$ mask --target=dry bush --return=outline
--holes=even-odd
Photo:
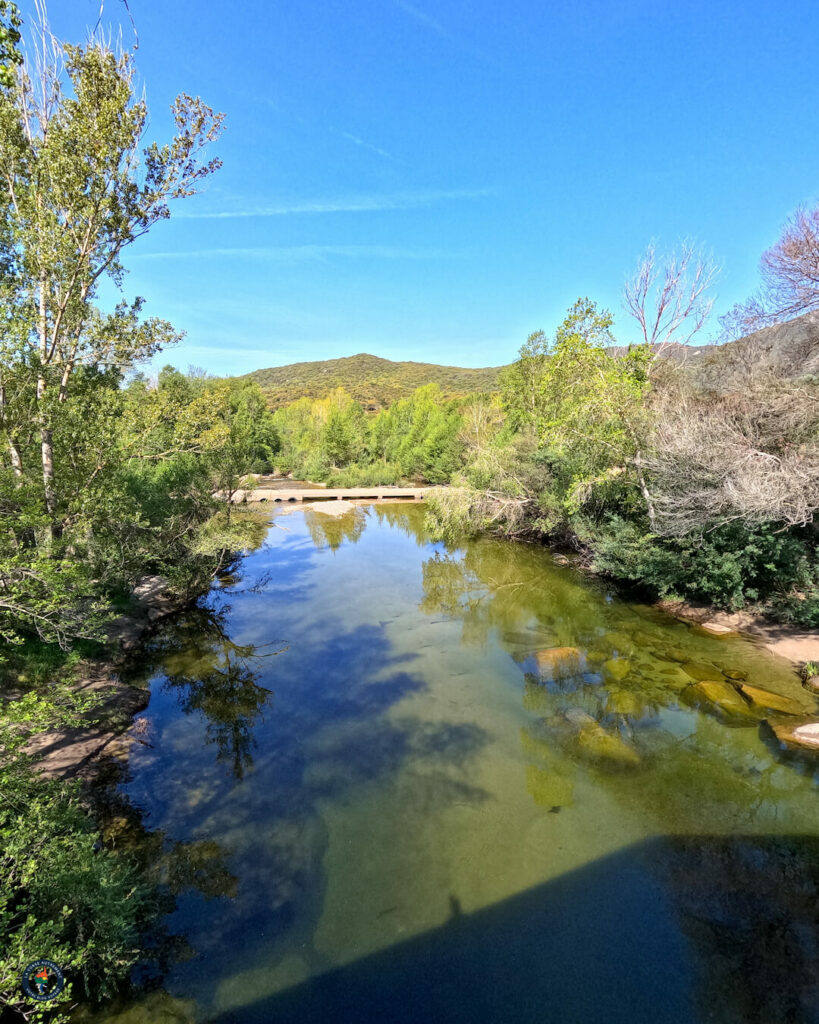
[[[819,385],[810,381],[790,381],[770,375],[750,381],[745,391],[706,396],[668,390],[654,398],[657,424],[652,455],[646,463],[653,480],[658,532],[675,537],[734,521],[756,524],[771,522],[793,527],[810,523],[819,509]]]

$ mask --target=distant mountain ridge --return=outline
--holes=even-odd
[[[367,409],[374,410],[386,407],[411,394],[416,388],[429,383],[438,383],[445,397],[461,397],[473,393],[494,391],[497,387],[501,367],[467,368],[409,361],[397,362],[364,353],[347,357],[319,361],[303,362],[257,370],[243,376],[257,382],[263,390],[269,406],[275,409],[303,397],[321,398],[340,386]]]
[[[450,398],[498,390],[500,372],[506,367],[467,368],[411,361],[394,361],[364,353],[353,356],[320,361],[302,362],[253,371],[242,378],[258,381],[271,408],[283,406],[302,397],[320,398],[341,386],[366,409],[373,411],[385,407],[410,394],[418,387],[433,382],[439,385],[445,397]],[[785,376],[819,375],[819,312],[812,312],[790,321],[765,328],[743,338],[719,344],[685,345],[675,343],[662,347],[661,358],[686,365],[702,383],[717,389],[725,385],[735,386],[737,366],[765,364],[769,369]],[[612,355],[621,355],[627,351],[627,346],[614,345],[606,350]]]

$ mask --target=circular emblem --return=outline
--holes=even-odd
[[[54,999],[62,992],[65,982],[64,976],[59,966],[51,960],[45,959],[39,959],[29,964],[23,972],[21,981],[23,991],[32,999],[45,1002]]]

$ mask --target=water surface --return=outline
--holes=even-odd
[[[235,1022],[578,1022],[806,1022],[819,1020],[819,828],[813,766],[784,760],[755,719],[739,720],[688,704],[692,678],[725,679],[725,671],[814,707],[788,664],[742,638],[714,638],[645,606],[628,604],[536,547],[486,539],[452,550],[427,541],[421,505],[359,507],[339,520],[305,508],[276,516],[265,544],[204,604],[153,638],[143,668],[152,690],[124,791],[167,844],[183,844],[197,886],[181,888],[166,929],[185,938],[189,950],[170,964],[161,991],[100,1019]]]

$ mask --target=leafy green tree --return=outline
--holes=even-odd
[[[650,421],[646,401],[650,385],[648,370],[653,356],[648,345],[633,346],[623,355],[610,355],[605,348],[613,342],[610,330],[614,319],[608,311],[600,311],[589,299],[578,299],[556,332],[555,344],[542,380],[542,409],[537,426],[540,440],[560,469],[565,488],[565,507],[569,513],[576,511],[591,498],[596,487],[608,488],[621,477],[625,480],[636,480],[649,520],[655,519],[654,507],[644,468]]]
[[[544,332],[539,330],[529,335],[526,341],[519,351],[517,360],[501,372],[499,383],[502,401],[512,427],[517,430],[524,425],[534,423],[538,419],[543,393],[543,379],[547,363],[550,344]]]
[[[120,304],[112,314],[102,314],[93,306],[99,286],[105,276],[120,285],[124,271],[123,251],[169,213],[169,201],[193,194],[201,180],[218,166],[218,161],[200,161],[202,148],[218,136],[222,120],[198,99],[182,94],[172,107],[177,133],[169,145],[149,144],[139,156],[147,125],[147,106],[133,91],[134,68],[129,54],[116,54],[100,43],[77,47],[53,42],[53,59],[23,66],[19,88],[0,92],[0,176],[5,190],[3,237],[7,270],[0,298],[0,316],[13,326],[14,349],[6,352],[6,362],[32,367],[24,400],[32,405],[39,438],[38,466],[52,542],[61,532],[62,485],[56,474],[55,434],[78,369],[84,365],[126,366],[178,338],[166,322],[140,319],[142,300]],[[9,436],[11,464],[30,477],[35,471]]]
[[[12,89],[16,79],[17,70],[23,59],[19,46],[21,39],[20,29],[22,22],[17,4],[8,0],[0,0],[0,89]]]

